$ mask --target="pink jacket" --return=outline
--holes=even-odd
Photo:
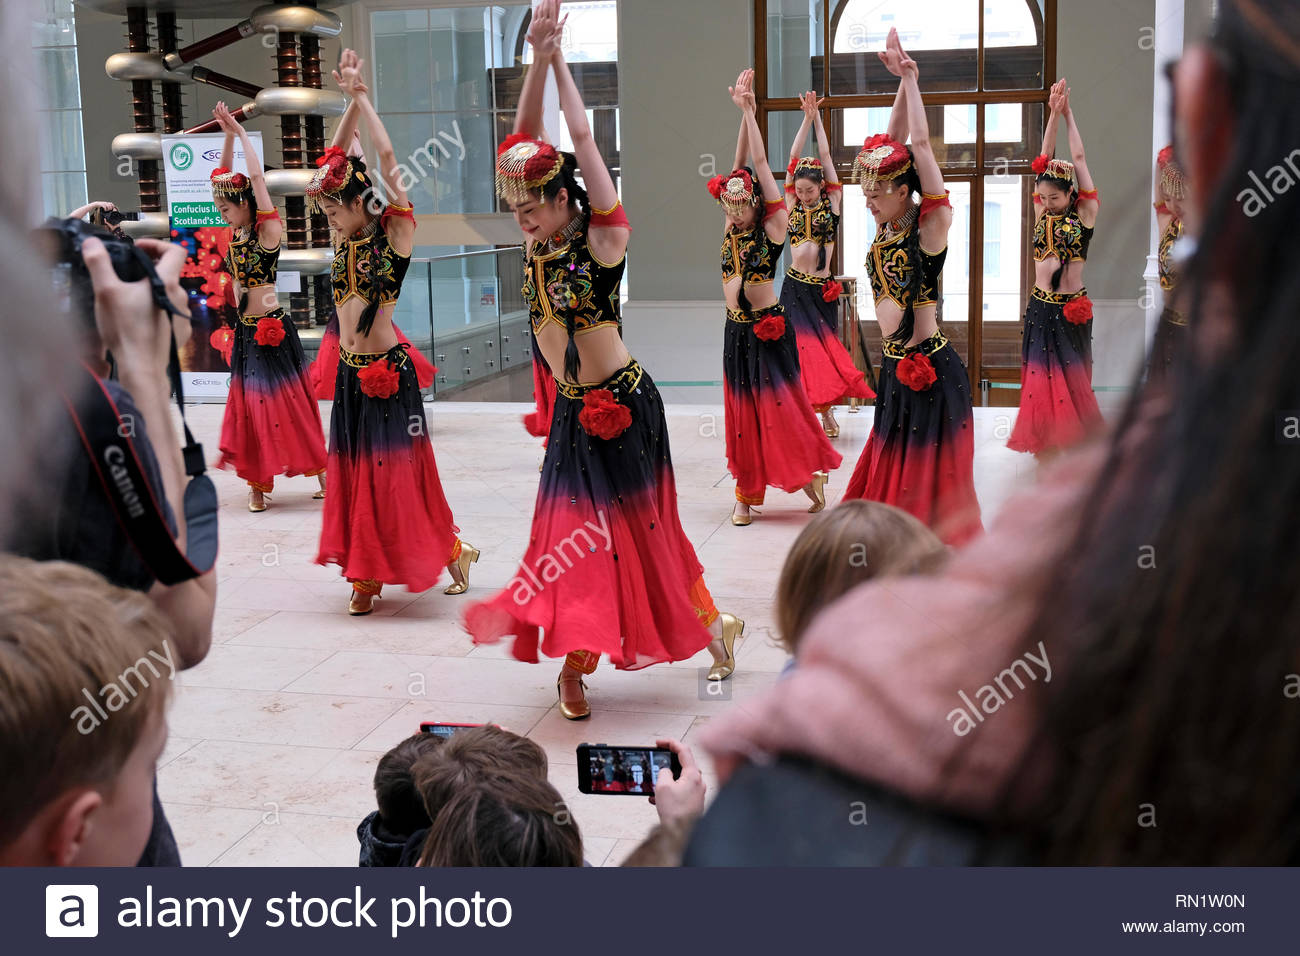
[[[1022,654],[1023,635],[1034,611],[1032,596],[1053,553],[1073,536],[1081,503],[1104,460],[1107,443],[1101,441],[1062,459],[1004,507],[990,531],[964,548],[936,576],[881,579],[864,584],[824,610],[800,642],[797,667],[790,677],[752,701],[741,702],[706,727],[701,738],[723,780],[744,760],[762,762],[777,754],[803,756],[948,810],[977,815],[994,808],[1001,789],[1023,755],[1035,723],[1037,681],[1027,681],[1023,691],[1004,676],[1003,683],[1013,694],[978,723],[958,692],[976,702],[979,687],[990,684]],[[1055,664],[1050,635],[1044,645],[1048,664]]]

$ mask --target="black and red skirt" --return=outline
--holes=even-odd
[[[1149,355],[1147,375],[1149,383],[1162,384],[1170,378],[1175,363],[1181,360],[1183,351],[1187,346],[1187,320],[1181,313],[1167,306],[1161,314]]]
[[[917,345],[903,348],[885,340],[872,430],[843,498],[880,501],[905,510],[929,526],[947,545],[963,544],[983,531],[973,477],[974,429],[971,393],[967,371],[958,354],[941,331]]]
[[[724,397],[727,459],[730,472],[736,480],[736,499],[748,505],[762,505],[767,486],[794,493],[808,484],[816,472],[828,472],[840,466],[843,457],[834,449],[814,414],[801,381],[799,359],[793,329],[780,305],[750,313],[728,308],[724,348]]]
[[[331,422],[328,471],[330,484],[325,504],[317,564],[338,564],[349,581],[407,586],[411,591],[422,591],[436,584],[446,567],[459,552],[458,530],[441,484],[413,362],[401,344],[385,353],[354,353],[341,348]]]
[[[718,616],[702,578],[702,567],[680,523],[667,424],[661,397],[652,379],[634,360],[603,383],[580,386],[558,383],[528,548],[518,571],[501,594],[467,608],[463,622],[475,643],[493,643],[513,635],[512,654],[516,659],[536,663],[539,653],[554,658],[578,651],[608,655],[618,669],[639,669],[656,663],[688,659],[711,643],[707,626]]]
[[[319,409],[308,378],[305,354],[295,327],[281,308],[262,316],[241,316],[235,329],[230,352],[231,380],[219,443],[219,467],[231,469],[253,487],[265,492],[272,491],[274,476],[319,475],[326,468],[326,452]]]
[[[1007,446],[1013,450],[1038,454],[1046,450],[1059,450],[1077,443],[1101,424],[1102,418],[1092,386],[1092,305],[1084,289],[1074,293],[1055,293],[1034,287],[1025,316],[1022,343],[1022,369],[1020,409]]]
[[[837,295],[828,301],[826,292],[830,279],[801,272],[792,268],[788,270],[782,288],[780,303],[794,331],[803,387],[815,411],[819,413],[850,398],[873,400],[877,395],[867,384],[864,373],[856,368],[838,336],[839,312]]]

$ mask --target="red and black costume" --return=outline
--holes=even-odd
[[[399,344],[383,353],[358,353],[340,348],[334,388],[329,447],[330,492],[326,498],[317,564],[337,564],[359,593],[376,594],[383,584],[401,585],[418,592],[435,585],[448,564],[458,560],[462,544],[442,487],[428,430],[415,363],[408,344]],[[414,218],[411,208],[391,205],[359,233],[341,241],[333,259],[330,278],[335,308],[357,298],[382,310],[396,302],[411,259],[392,248],[384,226],[394,216]],[[337,148],[328,152],[306,195],[313,204],[323,195],[337,196],[354,176],[364,190],[369,184],[365,173],[355,168]]]
[[[680,524],[668,431],[662,400],[652,378],[634,359],[604,381],[576,385],[558,377],[529,544],[519,570],[501,594],[467,609],[464,624],[476,643],[492,643],[511,635],[514,658],[537,663],[540,654],[566,657],[567,666],[590,674],[603,653],[621,670],[692,657],[712,641],[707,627],[719,615],[702,578],[702,567]],[[586,241],[590,225],[628,225],[621,206],[611,209],[581,214],[560,234],[528,249],[524,287],[534,337],[552,323],[566,331],[572,349],[575,337],[620,325],[619,289],[626,259],[601,263]],[[549,144],[514,136],[503,145],[497,161],[498,190],[520,200],[547,184],[559,171],[559,154]]]
[[[820,414],[848,398],[875,399],[876,393],[867,385],[864,373],[857,369],[839,338],[839,297],[842,290],[831,277],[807,273],[789,267],[782,287],[780,304],[794,330],[803,386],[815,412]],[[827,184],[817,205],[811,208],[796,199],[790,212],[787,235],[791,248],[813,242],[823,248],[835,242],[841,217],[833,209],[829,192],[840,189],[839,183]],[[786,191],[793,194],[795,173],[804,168],[822,169],[817,159],[803,158],[788,168]]]
[[[973,477],[974,429],[972,399],[967,369],[941,329],[920,343],[906,345],[884,338],[872,430],[847,487],[844,499],[869,499],[900,507],[928,525],[947,544],[960,545],[983,531]],[[946,194],[923,197],[919,207],[913,205],[902,218],[879,228],[865,263],[876,303],[887,298],[905,312],[938,303],[940,278],[948,249],[929,254],[913,239],[923,217],[939,207],[950,204]],[[912,165],[910,150],[884,136],[870,139],[855,164],[866,192],[879,181],[893,181],[905,175]],[[922,272],[918,293],[912,283],[916,268]]]
[[[1084,288],[1068,294],[1034,287],[1024,319],[1020,408],[1007,446],[1013,450],[1037,454],[1045,450],[1064,448],[1076,443],[1102,421],[1092,384],[1092,331],[1093,305]],[[1073,202],[1067,211],[1058,215],[1044,212],[1037,220],[1033,237],[1033,255],[1036,263],[1054,257],[1063,265],[1086,261],[1095,229],[1084,225]],[[1074,164],[1039,156],[1034,169],[1065,181],[1073,180]],[[1096,199],[1096,191],[1078,197]]]
[[[781,304],[755,310],[748,307],[745,287],[773,282],[784,243],[772,241],[765,228],[766,220],[784,208],[784,199],[771,200],[747,232],[729,228],[721,246],[721,274],[723,284],[740,275],[740,309],[727,308],[723,358],[726,449],[729,470],[736,480],[735,498],[746,505],[762,505],[768,485],[792,493],[810,484],[818,472],[829,472],[840,465],[843,457],[833,448],[812,410],[802,383],[795,333]],[[751,176],[742,169],[710,181],[709,189],[719,203],[733,209],[751,208],[758,202]]]
[[[248,289],[275,284],[281,245],[267,250],[258,235],[263,223],[280,218],[275,210],[257,211],[254,226],[233,230],[223,260],[223,268],[245,290],[237,307],[239,319],[233,336],[229,336],[231,379],[219,443],[219,467],[232,469],[252,488],[267,494],[273,490],[274,476],[318,475],[325,471],[326,455],[319,410],[307,372],[307,361],[295,326],[281,307],[261,315],[247,315]],[[213,193],[241,199],[251,194],[251,185],[246,175],[219,168],[212,173]],[[225,287],[233,295],[233,284]]]
[[[1168,213],[1172,218],[1162,232],[1158,248],[1158,262],[1159,280],[1164,299],[1163,308],[1152,344],[1148,365],[1148,381],[1161,382],[1167,378],[1184,347],[1187,334],[1187,319],[1174,301],[1177,282],[1173,257],[1174,247],[1183,234],[1183,221],[1162,201],[1156,205],[1157,212]],[[1165,147],[1157,157],[1163,194],[1170,199],[1182,200],[1185,196],[1185,182],[1181,171],[1174,161],[1172,147]]]

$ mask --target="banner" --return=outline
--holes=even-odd
[[[193,340],[181,351],[182,381],[187,399],[225,400],[229,390],[230,368],[214,340],[219,341],[239,323],[236,305],[222,261],[231,235],[213,200],[210,183],[211,172],[220,165],[224,133],[162,136],[163,163],[172,241],[185,246],[188,254],[181,281],[190,296],[191,312],[195,319]],[[233,145],[229,165],[233,171],[247,173],[247,163],[238,138]],[[249,136],[259,155],[264,155],[260,131],[249,131]]]

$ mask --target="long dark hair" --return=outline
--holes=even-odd
[[[1045,182],[1057,188],[1069,196],[1067,215],[1075,214],[1078,198],[1078,191],[1073,182],[1069,180],[1043,173],[1037,176],[1035,182],[1036,186]],[[1052,292],[1058,291],[1067,263],[1062,259],[1053,275],[1051,281]]]
[[[746,233],[757,236],[759,230],[765,229],[763,214],[765,207],[765,199],[761,184],[755,175],[754,170],[748,166],[743,166],[736,171],[743,171],[749,175],[755,199],[756,216],[755,225]],[[736,265],[741,278],[741,284],[738,293],[738,302],[742,310],[748,317],[752,312],[752,307],[745,290],[745,263],[739,261]],[[761,253],[762,245],[757,243],[754,247],[756,259]]]
[[[792,181],[797,182],[802,179],[811,182],[821,190],[821,199],[825,200],[826,196],[824,172],[818,168],[808,168],[797,169]],[[818,236],[818,248],[817,271],[819,272],[826,267],[827,256],[826,249],[826,243],[833,240],[833,232],[830,238]]]
[[[378,270],[373,268],[380,260],[385,239],[382,224],[378,222],[367,246],[369,259],[372,265],[373,293],[357,322],[357,334],[363,336],[370,334],[384,298],[392,298],[398,291],[401,285],[389,277],[381,276]],[[370,206],[378,201],[371,186],[361,184],[354,174],[348,180],[339,192],[338,201],[346,206],[354,199],[360,199],[368,216],[375,217],[375,212]],[[365,173],[366,169],[364,160],[359,157],[349,157],[355,171]],[[346,241],[348,237],[344,236],[341,240]]]
[[[910,342],[915,330],[915,302],[921,293],[924,279],[922,263],[922,251],[920,245],[920,225],[919,220],[910,230],[903,242],[908,261],[912,266],[903,314],[899,326],[892,335],[887,337],[890,342],[905,346]],[[906,186],[909,190],[907,202],[913,204],[922,194],[922,187],[913,156],[911,167],[898,181],[898,185]]]
[[[590,215],[590,204],[586,190],[576,179],[578,167],[575,153],[561,152],[563,163],[560,173],[543,186],[540,192],[543,203],[554,200],[563,188],[567,190],[569,203],[578,205],[580,211],[585,217],[583,228],[584,235]],[[575,318],[570,309],[564,309],[562,315],[568,338],[564,359],[564,376],[568,381],[579,382],[580,359],[575,340]],[[535,354],[541,357],[543,365],[553,372],[541,351],[533,335]],[[542,296],[547,294],[546,289],[537,289],[537,295]]]
[[[1254,186],[1249,173],[1284,161],[1300,138],[1300,63],[1290,61],[1227,0],[1212,44],[1226,74],[1235,128],[1222,146],[1230,157],[1206,207],[1198,250],[1182,275],[1189,294],[1189,346],[1172,368],[1163,410],[1147,438],[1132,432],[1145,396],[1135,393],[1113,438],[1105,470],[1081,510],[1079,531],[1047,576],[1024,647],[1043,639],[1055,665],[1053,682],[1043,687],[1040,751],[1025,763],[1054,768],[1033,818],[1040,860],[1073,864],[1275,865],[1300,863],[1300,704],[1291,685],[1300,666],[1300,546],[1300,451],[1281,429],[1300,406],[1300,271],[1293,267],[1300,253],[1300,189],[1282,192],[1248,218],[1238,197]],[[1289,0],[1252,0],[1273,22],[1272,34],[1300,41],[1300,10]],[[1217,342],[1213,355],[1196,343]]]

